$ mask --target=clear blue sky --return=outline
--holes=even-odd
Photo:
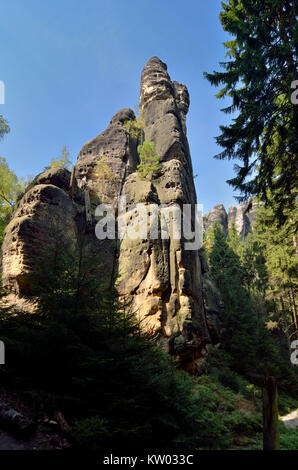
[[[224,58],[225,53],[222,43],[228,37],[222,30],[219,20],[220,0],[111,0],[15,0],[2,3],[0,22],[0,80],[4,81],[6,88],[6,103],[0,106],[0,111],[9,121],[11,132],[0,144],[0,155],[7,159],[11,168],[20,176],[39,173],[55,157],[60,155],[62,147],[66,144],[75,162],[78,153],[83,144],[104,130],[115,112],[124,107],[134,107],[138,101],[141,70],[148,59],[155,55],[167,63],[171,78],[187,85],[192,100],[188,118],[188,135],[193,163],[198,201],[204,205],[204,211],[209,211],[216,203],[223,203],[227,207],[236,203],[232,189],[225,181],[233,175],[233,163],[215,160],[212,156],[220,150],[216,145],[214,137],[219,134],[219,125],[227,123],[230,117],[219,111],[225,104],[214,97],[216,91],[203,77],[203,71],[213,71]]]

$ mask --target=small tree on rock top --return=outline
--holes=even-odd
[[[50,164],[49,168],[64,168],[69,170],[72,164],[71,156],[70,155],[68,150],[66,146],[65,145],[62,149],[61,153],[61,157],[55,158],[52,159]]]
[[[139,175],[142,179],[151,179],[155,177],[158,171],[161,167],[159,161],[159,155],[156,153],[154,143],[148,141],[144,141],[144,143],[138,146],[138,152],[140,159],[140,163],[137,167],[137,171]]]

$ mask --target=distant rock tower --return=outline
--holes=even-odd
[[[237,206],[229,206],[228,215],[225,208],[222,203],[217,205],[204,216],[204,229],[206,230],[216,222],[218,222],[222,229],[225,235],[227,235],[229,229],[232,225],[234,223],[239,234],[242,240],[244,241],[248,234],[252,232],[252,227],[255,221],[256,215],[256,210],[258,206],[258,202],[252,201],[251,207],[249,207],[250,202],[249,201]]]

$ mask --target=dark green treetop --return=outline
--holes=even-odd
[[[296,183],[298,174],[297,156],[298,152],[298,106],[291,103],[292,83],[297,78],[298,36],[298,2],[291,0],[229,0],[222,3],[222,10],[220,14],[220,20],[224,30],[231,34],[234,38],[225,42],[227,61],[220,64],[225,71],[204,74],[213,86],[224,86],[216,96],[220,98],[230,97],[233,102],[223,110],[226,114],[235,113],[232,124],[220,127],[222,134],[215,139],[224,150],[215,157],[221,159],[236,159],[240,162],[235,165],[235,177],[227,181],[242,194],[238,198],[241,202],[251,196],[261,195],[263,201],[268,202],[268,187],[276,203],[276,214],[278,219],[283,222],[285,208],[291,207],[297,195]]]

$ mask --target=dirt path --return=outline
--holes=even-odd
[[[298,428],[298,410],[296,410],[282,417],[281,418],[281,419],[284,423],[286,427],[293,429],[294,429]]]

